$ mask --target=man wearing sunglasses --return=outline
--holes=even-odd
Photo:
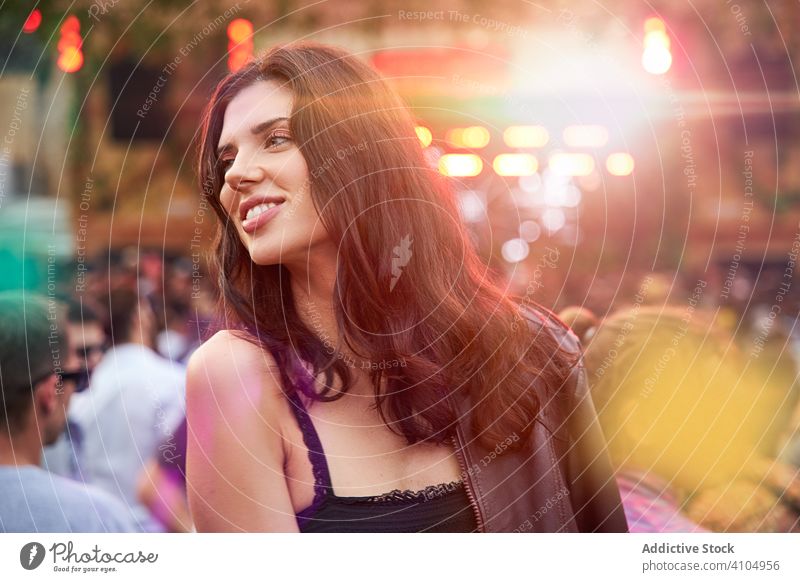
[[[76,377],[75,393],[81,393],[89,387],[89,376],[101,359],[106,350],[106,340],[101,320],[89,303],[82,300],[71,299],[65,302],[66,306],[67,327],[74,355],[80,368]],[[81,469],[83,453],[83,432],[81,426],[70,418],[68,413],[66,427],[56,442],[44,449],[42,467],[52,472],[79,481],[85,481]]]
[[[0,532],[120,532],[135,531],[135,526],[123,504],[105,492],[50,473],[40,467],[43,446],[53,443],[63,431],[67,421],[66,412],[73,392],[88,385],[89,371],[78,363],[58,304],[27,292],[0,292],[0,395],[2,399],[0,416]]]

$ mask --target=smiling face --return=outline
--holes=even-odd
[[[220,166],[225,175],[220,194],[220,201],[254,263],[261,265],[305,263],[311,250],[318,246],[330,244],[329,238],[319,218],[310,195],[310,184],[307,164],[291,133],[289,119],[292,109],[292,93],[275,81],[258,81],[240,91],[230,102],[225,111],[222,129],[217,147]]]

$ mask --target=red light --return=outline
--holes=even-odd
[[[251,57],[247,52],[240,50],[234,50],[229,54],[228,59],[228,67],[231,72],[236,72],[247,64]]]
[[[227,32],[229,40],[237,44],[242,43],[253,35],[253,24],[248,20],[241,18],[239,18],[234,20],[228,25]]]
[[[61,33],[69,32],[80,33],[80,21],[75,15],[71,15],[66,18],[61,27]]]
[[[40,25],[42,21],[42,17],[41,13],[39,9],[34,9],[29,15],[26,20],[23,26],[23,32],[28,34],[32,33],[37,30]]]
[[[251,21],[241,18],[233,20],[228,26],[227,33],[229,41],[228,46],[228,67],[231,72],[235,72],[244,67],[253,56],[253,25]]]
[[[81,51],[82,43],[82,39],[80,35],[80,21],[75,15],[69,15],[62,24],[60,28],[60,37],[57,47],[59,54],[57,61],[57,66],[65,72],[70,73],[78,71],[82,66],[84,62],[84,57]]]
[[[81,51],[75,47],[67,47],[60,55],[57,62],[58,67],[65,72],[70,73],[78,71],[83,64],[84,58]]]
[[[74,32],[70,31],[62,32],[60,39],[57,45],[57,48],[60,53],[69,47],[82,48],[82,39],[79,33]]]

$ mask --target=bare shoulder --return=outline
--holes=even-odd
[[[229,394],[228,388],[232,385],[255,387],[274,397],[282,394],[280,377],[276,362],[270,353],[249,341],[237,331],[223,330],[215,334],[195,351],[189,361],[187,371],[187,392],[202,390],[210,390],[216,393],[218,388],[226,388],[225,392]]]
[[[187,371],[187,475],[189,504],[198,531],[298,531],[284,473],[286,456],[283,436],[285,420],[291,412],[281,387],[280,375],[273,356],[233,331],[216,333],[191,356]]]

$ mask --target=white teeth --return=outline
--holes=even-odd
[[[246,217],[248,220],[256,217],[265,212],[271,208],[281,203],[267,202],[253,207],[247,212]]]

